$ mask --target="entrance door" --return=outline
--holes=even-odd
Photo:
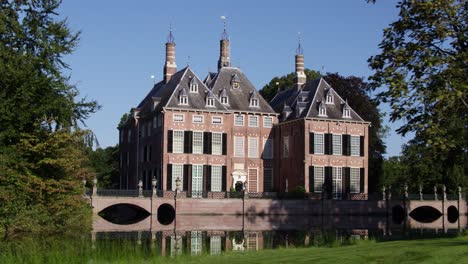
[[[192,197],[202,197],[202,189],[203,185],[202,181],[203,177],[203,165],[192,165]]]

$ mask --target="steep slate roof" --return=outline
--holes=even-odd
[[[293,87],[278,93],[270,102],[270,104],[277,113],[281,114],[280,119],[281,121],[285,121],[303,118],[315,118],[337,120],[365,121],[350,107],[351,113],[350,118],[343,118],[343,109],[346,105],[346,101],[342,99],[339,95],[323,78],[320,78],[306,83],[302,89],[298,91]],[[319,116],[318,113],[320,103],[325,100],[326,95],[330,90],[334,98],[333,104],[325,104],[327,116]],[[291,113],[286,117],[283,112],[288,111],[290,107]]]
[[[224,89],[228,97],[229,103],[226,108],[233,111],[242,111],[255,112],[270,113],[274,114],[275,112],[265,100],[258,92],[252,84],[242,72],[240,69],[232,67],[222,67],[210,82],[208,86],[218,98],[222,90]],[[259,107],[250,107],[250,99],[253,93],[258,99],[259,103]],[[232,84],[233,78],[237,78],[239,82],[239,88],[235,89],[232,88]]]
[[[164,83],[164,81],[157,83],[147,95],[139,104],[137,108],[147,108],[148,104],[152,106],[153,101],[152,100],[157,97],[160,101],[155,110],[159,110],[164,107],[171,108],[208,110],[227,111],[226,106],[225,108],[215,96],[215,106],[206,106],[206,97],[211,91],[188,66],[173,75],[168,83]],[[188,98],[188,105],[179,105],[179,96],[181,93],[186,95]],[[196,93],[190,92],[190,82],[194,82],[193,77],[198,85],[198,92]]]

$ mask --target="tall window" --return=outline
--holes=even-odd
[[[255,116],[251,115],[250,117],[249,115],[248,126],[251,127],[258,127],[258,116]]]
[[[332,167],[332,194],[333,199],[341,199],[342,197],[342,167]]]
[[[221,192],[222,188],[222,166],[212,166],[211,169],[211,191],[217,192]]]
[[[271,139],[264,139],[263,144],[264,144],[263,151],[263,158],[266,159],[272,159],[273,157],[273,140]]]
[[[191,248],[191,255],[200,255],[202,252],[202,232],[200,231],[191,231],[191,238],[190,242]]]
[[[333,150],[333,155],[342,155],[342,135],[337,134],[333,134],[332,136]]]
[[[184,147],[183,142],[184,144],[184,131],[173,131],[173,153],[183,153]]]
[[[203,132],[195,132],[194,130],[193,135],[193,146],[192,150],[194,154],[203,154]]]
[[[180,181],[181,187],[182,189],[183,183],[183,165],[179,164],[173,164],[172,167],[172,191],[175,191],[177,187],[176,184],[177,177]]]
[[[359,193],[360,191],[360,169],[358,168],[350,168],[350,193]]]
[[[173,122],[184,122],[184,115],[182,114],[174,114],[173,117]]]
[[[212,154],[215,155],[221,155],[222,153],[222,133],[214,133],[213,131],[212,136]]]
[[[273,124],[273,118],[268,116],[264,116],[266,117],[263,117],[263,127],[268,128],[272,128]]]
[[[257,184],[258,178],[258,169],[256,168],[249,168],[248,171],[248,177],[249,175],[248,184],[248,191],[251,192],[258,192],[258,188]]]
[[[237,157],[244,157],[244,137],[234,137],[234,156]]]
[[[248,157],[251,158],[258,158],[258,138],[249,137],[248,140]]]
[[[358,136],[350,136],[351,150],[351,156],[359,156],[360,154],[360,137]]]
[[[222,124],[222,117],[218,116],[213,116],[212,119],[212,124]]]
[[[202,193],[202,189],[203,183],[202,181],[203,177],[203,165],[192,165],[192,197],[201,197]]]
[[[313,192],[317,192],[319,193],[323,191],[324,177],[324,167],[314,167],[314,176],[313,174],[314,180],[314,188]]]
[[[244,116],[239,114],[240,115],[235,115],[235,119],[234,124],[236,126],[244,126]]]
[[[200,124],[204,122],[204,119],[202,115],[194,115],[193,118],[193,123],[198,124]]]
[[[222,250],[221,236],[211,236],[210,239],[210,255],[217,255],[221,254]]]
[[[324,154],[324,134],[320,133],[315,133],[314,136],[314,153],[317,154]]]
[[[289,138],[288,136],[284,136],[283,139],[283,157],[286,158],[289,156]]]
[[[273,168],[264,168],[264,191],[267,192],[272,192],[273,190]]]

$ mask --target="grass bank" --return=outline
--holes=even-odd
[[[342,264],[351,263],[455,263],[459,264],[468,263],[468,236],[461,237],[381,242],[369,241],[360,241],[353,245],[332,247],[286,248],[279,249],[243,252],[231,252],[216,256],[204,255],[192,257],[186,255],[175,257],[161,257],[159,253],[152,251],[150,247],[143,247],[131,241],[120,243],[109,243],[105,245],[95,244],[94,250],[88,239],[69,241],[63,240],[43,241],[39,242],[30,240],[11,243],[0,243],[0,263],[6,264],[13,263],[137,263],[267,263],[338,263]]]

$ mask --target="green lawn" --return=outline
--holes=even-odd
[[[218,264],[245,263],[323,263],[331,264],[364,263],[445,263],[468,264],[468,235],[452,238],[439,238],[415,240],[407,240],[383,242],[367,241],[359,241],[354,245],[330,247],[319,247],[279,249],[242,252],[229,252],[225,254],[214,256],[206,255],[191,257],[186,255],[175,257],[162,257],[154,251],[131,242],[119,243],[109,243],[104,246],[97,245],[93,250],[88,240],[82,241],[78,240],[44,240],[40,242],[28,240],[11,243],[0,243],[0,264],[38,263],[128,263],[214,263]]]

